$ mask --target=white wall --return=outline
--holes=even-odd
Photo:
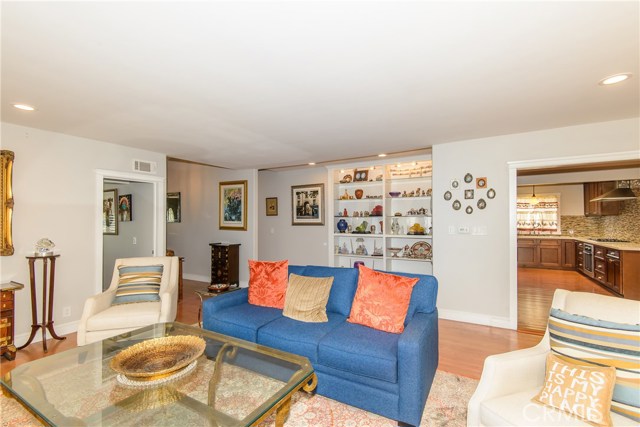
[[[118,235],[103,235],[103,289],[107,289],[111,282],[115,260],[120,258],[153,256],[154,244],[153,238],[154,230],[153,223],[155,212],[153,203],[154,199],[153,185],[149,183],[133,182],[132,183],[116,185],[108,183],[104,183],[104,189],[117,189],[119,197],[128,194],[132,195],[132,221],[118,222]],[[136,243],[132,243],[135,237]]]
[[[102,196],[96,194],[96,169],[132,172],[132,158],[158,162],[158,169],[155,175],[162,177],[166,176],[165,155],[83,138],[2,123],[1,135],[2,148],[15,152],[13,175],[15,204],[13,222],[13,233],[15,252],[13,256],[0,257],[0,279],[3,283],[12,280],[25,284],[26,288],[16,293],[16,344],[22,345],[30,332],[31,316],[28,263],[24,256],[33,251],[35,241],[46,236],[54,242],[61,255],[56,264],[54,318],[57,332],[62,334],[75,331],[86,298],[94,294],[97,286],[94,279],[100,275],[101,265],[96,265],[96,222],[100,206],[95,204]],[[62,318],[62,308],[71,306],[71,317]],[[37,273],[39,286],[41,273]]]
[[[260,260],[278,260],[287,259],[289,264],[304,265],[328,265],[328,250],[327,246],[328,224],[332,224],[332,213],[326,210],[328,205],[327,194],[327,170],[323,167],[311,167],[302,169],[287,171],[259,171],[258,210],[258,243],[258,252]],[[325,188],[325,225],[292,226],[292,201],[291,186],[323,183]],[[266,197],[278,197],[278,216],[266,216]]]
[[[177,161],[167,161],[167,192],[181,192],[181,223],[167,223],[167,248],[174,250],[176,255],[185,257],[183,269],[184,278],[210,283],[211,261],[210,243],[224,241],[241,244],[239,268],[241,285],[246,285],[249,279],[248,260],[257,258],[257,226],[255,200],[257,193],[257,170],[231,170]],[[227,230],[219,230],[219,181],[248,180],[248,194],[247,231]]]
[[[594,155],[634,151],[640,156],[640,120],[636,118],[624,120],[592,124],[437,145],[433,146],[434,190],[434,272],[440,283],[438,305],[441,315],[447,318],[506,327],[513,326],[510,310],[513,290],[510,285],[512,232],[515,237],[515,225],[510,222],[510,197],[516,195],[515,180],[510,188],[510,174],[508,162]],[[470,216],[462,210],[454,211],[442,196],[449,186],[450,180],[455,177],[461,179],[467,172],[488,178],[488,185],[496,190],[497,195],[482,212],[477,210]],[[487,235],[456,234],[448,235],[449,225],[485,226]]]

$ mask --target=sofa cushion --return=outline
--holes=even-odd
[[[304,275],[306,268],[306,266],[292,265],[288,265],[288,275],[292,274],[303,275]]]
[[[489,399],[481,403],[479,416],[481,425],[510,426],[564,426],[568,427],[579,426],[588,426],[591,425],[568,414],[530,401],[539,391],[539,386],[516,393]],[[637,426],[637,422],[612,412],[611,417],[613,426]]]
[[[549,329],[550,343],[552,352],[564,360],[578,364],[584,364],[588,363],[600,366],[611,366],[617,369],[616,380],[611,407],[612,411],[631,418],[640,424],[640,350],[640,325],[604,321],[585,316],[572,314],[556,308],[552,308],[549,317]]]
[[[318,353],[318,360],[320,364],[342,371],[348,372],[393,383],[397,383],[397,353],[399,334],[392,334],[373,329],[360,325],[345,322],[326,335],[320,342]]]
[[[266,307],[284,309],[285,295],[288,282],[288,261],[285,260],[273,262],[248,260],[250,273],[248,300],[250,304]]]
[[[405,327],[416,312],[420,312],[428,314],[432,312],[436,309],[436,305],[438,285],[437,279],[433,275],[428,275],[400,272],[388,272],[395,275],[419,279],[418,283],[414,286],[405,322]]]
[[[209,330],[253,342],[257,342],[258,330],[265,325],[273,321],[282,317],[282,311],[278,309],[258,306],[247,303],[244,303],[217,311],[211,314],[207,320],[207,326]]]
[[[348,322],[359,324],[390,333],[402,333],[404,329],[404,324],[412,293],[413,288],[419,279],[400,276],[373,270],[360,264],[358,285]]]
[[[160,301],[159,293],[164,269],[163,265],[146,265],[142,266],[122,266],[118,267],[119,273],[119,279],[115,296],[111,304],[115,305],[145,302],[155,302]]]
[[[326,311],[326,307],[334,277],[326,278],[320,278],[301,276],[294,274],[290,274],[285,299],[285,306],[283,312],[284,316],[303,322],[319,323],[328,321]]]
[[[328,313],[328,321],[323,323],[312,323],[302,322],[285,317],[280,318],[271,322],[258,330],[258,337],[257,342],[262,345],[279,349],[288,352],[297,354],[308,358],[312,364],[318,362],[318,345],[321,339],[328,333],[345,322],[346,317],[335,313]]]
[[[550,353],[547,357],[546,363],[545,382],[541,390],[533,399],[534,401],[576,416],[596,426],[606,427],[611,425],[610,413],[611,401],[616,374],[614,367],[601,367],[590,365],[569,363]]]
[[[96,331],[116,329],[128,329],[145,326],[159,322],[160,310],[161,302],[141,302],[134,305],[130,304],[122,304],[112,306],[88,318],[86,324],[87,331]]]
[[[353,299],[357,288],[358,270],[353,268],[344,268],[320,266],[307,266],[304,271],[304,276],[317,277],[334,277],[334,283],[332,287],[327,305],[327,311],[337,313],[346,316],[350,313]]]

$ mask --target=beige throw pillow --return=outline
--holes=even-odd
[[[599,367],[591,365],[578,365],[564,361],[553,354],[549,354],[546,363],[545,383],[542,390],[532,400],[568,413],[595,426],[611,426],[610,410],[614,385],[617,371],[612,367]]]
[[[329,321],[326,313],[326,307],[329,297],[331,288],[334,278],[332,277],[321,278],[302,276],[291,274],[290,276],[285,298],[285,304],[283,312],[284,316],[300,321],[317,323]]]

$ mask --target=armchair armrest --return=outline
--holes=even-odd
[[[470,400],[468,407],[467,426],[473,426],[480,425],[479,412],[481,403],[492,398],[511,394],[534,387],[542,387],[544,380],[546,358],[549,353],[548,341],[544,339],[534,347],[490,356],[485,359],[481,378],[477,388]]]
[[[77,337],[77,341],[78,345],[86,345],[86,327],[88,319],[94,315],[107,309],[111,304],[115,296],[116,288],[110,288],[102,293],[91,297],[86,300],[84,305],[83,312],[78,324]]]
[[[434,378],[438,363],[438,320],[437,309],[430,313],[417,312],[406,326],[398,341],[398,372],[399,394],[399,413],[402,419],[397,420],[414,425],[419,425],[426,400]]]
[[[178,291],[177,287],[172,287],[169,291],[160,293],[159,296],[161,300],[161,305],[159,318],[159,322],[172,322],[176,320],[177,312],[177,295]]]

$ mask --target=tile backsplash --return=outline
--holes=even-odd
[[[630,241],[636,243],[640,243],[640,198],[635,198],[637,199],[624,201],[622,209],[619,215],[598,217],[572,216],[561,216],[562,235],[569,235],[569,230],[573,229],[575,237],[598,237],[615,238]],[[634,193],[640,197],[640,189],[634,188]]]

